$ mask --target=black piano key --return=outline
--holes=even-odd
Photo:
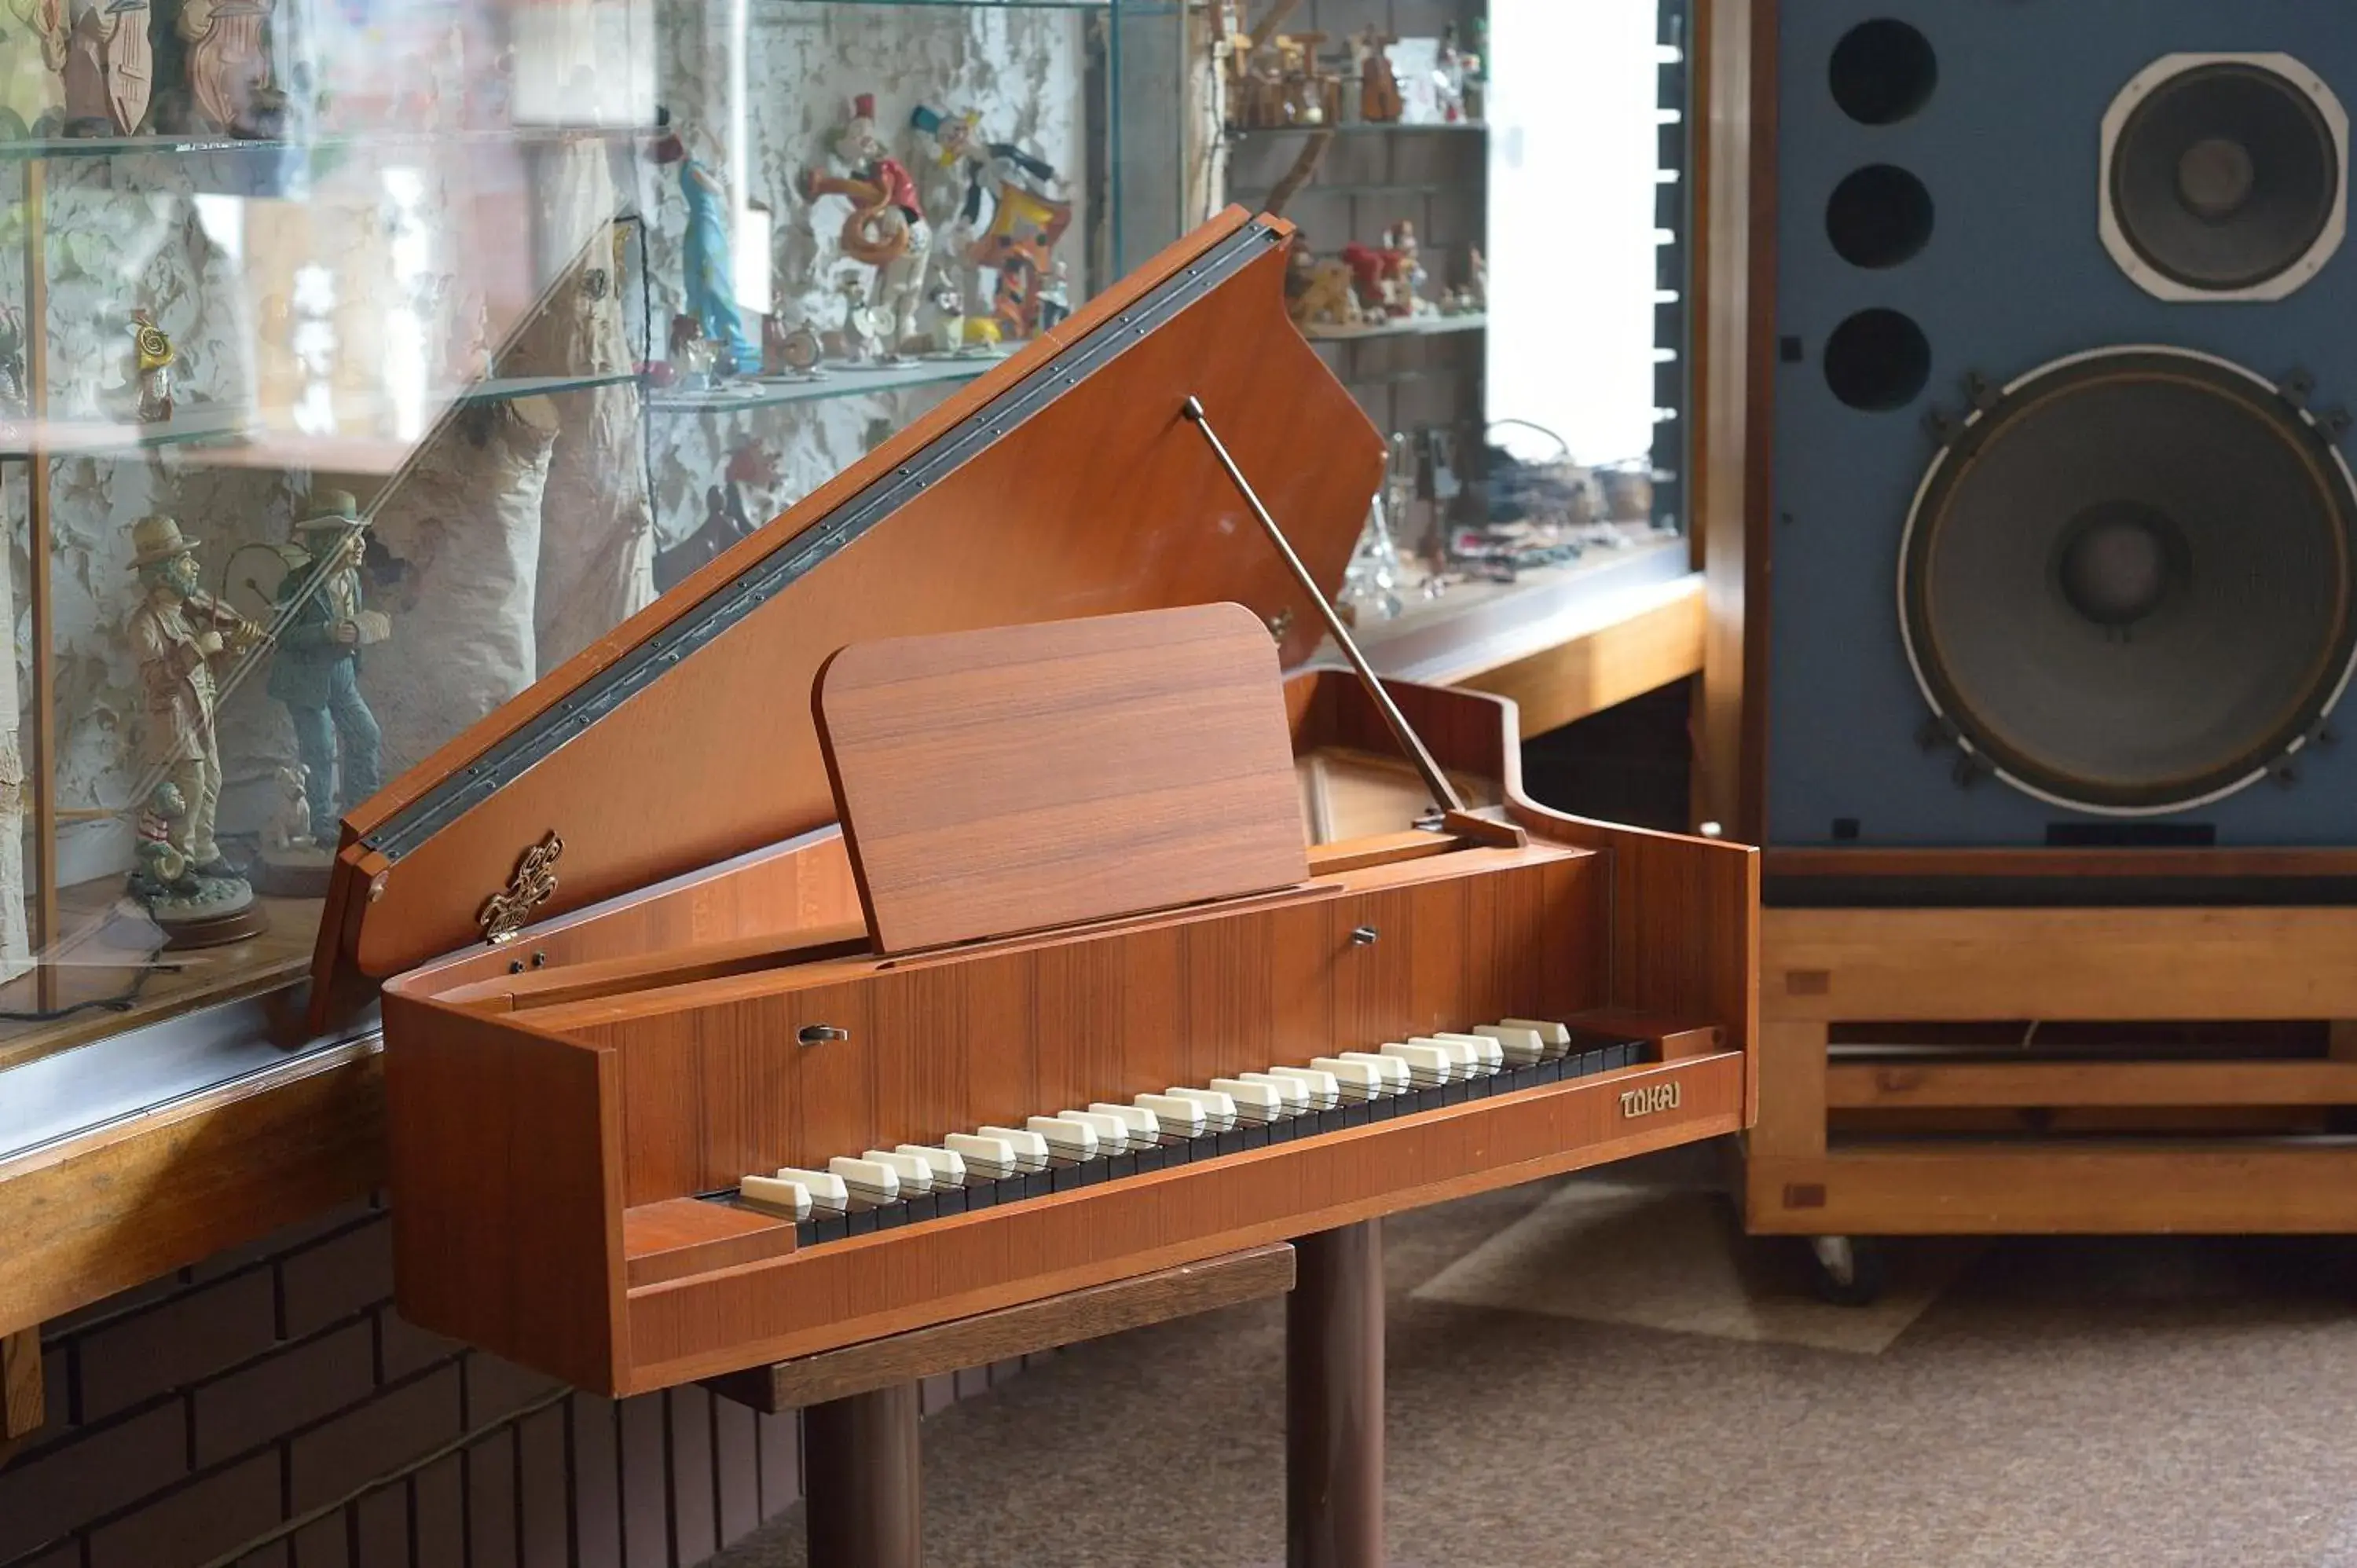
[[[854,1238],[874,1233],[877,1228],[877,1212],[871,1208],[861,1208],[846,1215],[846,1234]]]
[[[903,1210],[906,1223],[920,1223],[937,1218],[939,1213],[937,1198],[929,1193],[906,1198],[899,1207]]]
[[[1372,1117],[1372,1106],[1371,1102],[1361,1101],[1344,1104],[1336,1113],[1341,1118],[1341,1125],[1345,1130],[1367,1125]]]
[[[1137,1154],[1125,1151],[1105,1156],[1097,1162],[1104,1168],[1104,1180],[1114,1181],[1126,1179],[1137,1174]]]
[[[1494,1075],[1484,1074],[1471,1079],[1468,1085],[1469,1098],[1473,1100],[1487,1099],[1493,1091]]]
[[[968,1207],[968,1194],[966,1188],[961,1187],[936,1190],[931,1196],[937,1217],[944,1218],[965,1212]]]
[[[848,1218],[843,1215],[827,1215],[813,1221],[814,1243],[819,1244],[844,1240],[850,1234]]]
[[[1051,1165],[1050,1169],[1025,1174],[1022,1179],[1022,1192],[1025,1198],[1036,1198],[1047,1197],[1056,1190],[1056,1171]]]
[[[1443,1103],[1453,1106],[1466,1103],[1471,1099],[1471,1086],[1467,1080],[1454,1079],[1445,1087]]]
[[[798,1221],[795,1227],[798,1248],[806,1248],[816,1244],[819,1239],[820,1222],[812,1220]]]
[[[1311,1132],[1306,1135],[1321,1136],[1344,1130],[1347,1125],[1347,1109],[1340,1104],[1332,1108],[1314,1112],[1311,1118]]]
[[[970,1212],[993,1207],[996,1200],[999,1183],[989,1178],[977,1176],[969,1176],[967,1184],[963,1190],[965,1208]]]
[[[1223,1156],[1242,1153],[1249,1146],[1247,1143],[1248,1131],[1241,1126],[1219,1133],[1210,1140],[1216,1155]]]
[[[1578,1076],[1591,1076],[1608,1070],[1606,1054],[1602,1049],[1583,1050],[1578,1057]]]
[[[872,1212],[876,1229],[881,1230],[904,1227],[909,1221],[908,1204],[897,1202],[892,1204],[880,1207]]]
[[[1243,1137],[1243,1147],[1247,1150],[1265,1148],[1271,1140],[1267,1124],[1263,1123],[1239,1128]]]

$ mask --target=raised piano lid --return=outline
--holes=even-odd
[[[813,678],[823,660],[851,641],[1232,599],[1269,618],[1291,613],[1279,649],[1287,666],[1308,659],[1320,634],[1314,614],[1180,408],[1194,394],[1320,584],[1337,586],[1383,473],[1383,439],[1286,316],[1283,293],[1287,223],[1229,209],[398,779],[347,817],[315,962],[315,1012],[324,1014],[422,961],[485,940],[482,915],[533,845],[560,836],[555,890],[531,913],[541,920],[829,823],[834,809],[811,712]]]

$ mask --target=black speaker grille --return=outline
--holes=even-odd
[[[2157,811],[2193,805],[2253,781],[2306,742],[2338,699],[2357,650],[2357,489],[2326,436],[2266,381],[2223,362],[2169,349],[2132,349],[2079,357],[2024,378],[1968,424],[1934,463],[1909,521],[1900,586],[1908,650],[1926,695],[1967,746],[2023,788],[2059,802],[2101,811]]]
[[[2340,144],[2316,101],[2277,71],[2247,62],[2219,62],[2190,69],[2156,85],[2120,127],[2107,172],[2108,196],[2121,235],[2141,261],[2157,274],[2188,288],[2222,294],[2254,288],[2280,277],[2306,259],[2322,239],[2340,200],[2343,171]]]

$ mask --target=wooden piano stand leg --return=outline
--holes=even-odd
[[[1371,1220],[1297,1240],[1297,1283],[1287,1301],[1286,1431],[1287,1568],[1382,1568],[1385,1561],[1383,1517],[1384,1455],[1384,1305],[1381,1220]]]
[[[920,1568],[920,1388],[909,1381],[810,1406],[805,1412],[802,1447],[805,1476],[808,1557],[814,1568]]]

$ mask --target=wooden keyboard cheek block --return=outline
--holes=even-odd
[[[1585,1079],[1263,1149],[1000,1209],[986,1209],[630,1292],[629,1318],[634,1386],[654,1388],[877,1337],[1560,1173],[1738,1128],[1742,1122],[1742,1054],[1727,1054]],[[1675,1079],[1679,1104],[1652,1115],[1630,1117],[1622,1098],[1635,1088]]]

